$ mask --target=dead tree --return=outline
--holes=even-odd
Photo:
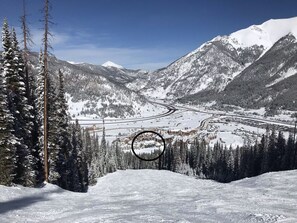
[[[21,17],[21,25],[23,36],[23,50],[24,68],[25,75],[26,93],[30,103],[32,101],[30,90],[32,86],[30,86],[30,80],[29,78],[28,63],[29,45],[33,44],[32,38],[28,25],[27,21],[26,2],[27,1],[23,0],[23,14]]]
[[[44,11],[44,16],[43,20],[44,24],[44,34],[43,39],[44,57],[43,56],[44,63],[44,161],[45,177],[45,181],[48,182],[49,171],[48,164],[48,125],[47,120],[48,122],[47,113],[47,100],[47,94],[48,90],[47,88],[48,82],[47,84],[48,78],[49,69],[48,66],[48,61],[49,49],[51,48],[50,41],[49,39],[52,35],[49,30],[49,26],[51,22],[50,19],[50,12],[49,14],[50,9],[50,5],[49,0],[45,0]]]

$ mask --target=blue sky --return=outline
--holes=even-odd
[[[139,68],[149,70],[154,70],[165,66],[198,47],[203,43],[219,35],[225,35],[253,24],[260,24],[269,19],[285,18],[297,16],[297,0],[251,0],[247,1],[239,0],[51,0],[52,6],[52,19],[55,24],[50,28],[55,36],[52,42],[53,52],[58,58],[70,61],[101,64],[109,60],[129,68]],[[40,29],[43,25],[38,21],[42,18],[41,9],[43,5],[43,0],[26,0],[31,30],[35,44],[32,49],[39,52],[42,33]],[[0,0],[0,7],[1,11],[0,16],[1,22],[6,16],[10,25],[16,27],[19,31],[19,17],[22,12],[22,0]]]

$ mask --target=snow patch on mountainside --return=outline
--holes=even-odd
[[[282,72],[278,74],[280,77],[276,79],[271,83],[267,85],[266,86],[266,87],[270,87],[287,78],[296,74],[297,74],[297,70],[295,68],[291,67],[285,72]]]
[[[119,69],[123,69],[124,67],[115,63],[111,62],[112,61],[108,61],[103,64],[102,65],[102,66],[107,67],[114,67]]]
[[[66,61],[69,63],[75,65],[79,64],[83,64],[83,62],[78,62],[70,61]]]
[[[297,16],[292,18],[284,19],[271,19],[267,21],[260,25],[253,25],[245,29],[240,30],[233,33],[229,36],[230,42],[235,48],[240,48],[250,47],[254,45],[263,45],[265,49],[270,48],[277,41],[284,36],[291,33],[296,39],[297,35]]]

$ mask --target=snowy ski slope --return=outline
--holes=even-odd
[[[85,222],[89,223],[96,222],[135,222],[139,223],[146,222],[184,222],[232,222],[236,223],[245,222],[297,222],[297,170],[264,174],[264,175],[227,184],[223,184],[208,180],[196,179],[183,175],[166,171],[150,170],[126,170],[113,173],[98,179],[98,184],[90,188],[88,193],[75,193],[63,190],[53,185],[49,184],[42,188],[7,187],[0,186],[0,223],[25,222],[51,222],[72,223]]]

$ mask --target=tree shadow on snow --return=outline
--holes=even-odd
[[[51,200],[47,197],[47,194],[56,193],[61,193],[64,191],[57,189],[55,190],[47,191],[39,194],[37,195],[28,196],[24,197],[16,198],[15,199],[6,201],[0,202],[0,215],[5,213],[8,212],[21,209],[32,205],[38,202]]]

